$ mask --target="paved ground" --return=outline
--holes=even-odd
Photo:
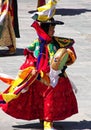
[[[74,38],[76,43],[75,47],[77,54],[77,60],[73,65],[68,68],[68,73],[69,77],[73,80],[78,89],[77,97],[79,109],[79,113],[63,121],[55,123],[55,127],[59,130],[91,130],[91,42],[91,0],[62,0],[58,2],[57,7],[57,11],[55,17],[56,19],[64,21],[65,24],[62,26],[57,26],[55,35]],[[34,30],[30,26],[33,20],[30,17],[30,13],[29,15],[28,11],[32,11],[31,12],[35,10],[37,5],[35,0],[20,0],[18,1],[19,11],[19,21],[21,38],[17,40],[17,52],[15,56],[3,56],[5,57],[0,56],[0,72],[2,72],[10,75],[14,77],[16,76],[19,67],[23,62],[25,58],[23,55],[23,49],[27,46],[36,38],[36,34]],[[42,128],[41,127],[38,120],[32,121],[28,121],[18,120],[11,117],[7,115],[0,110],[0,130],[24,130],[31,129],[29,130],[35,129],[35,130],[39,129],[40,130]],[[0,83],[0,91],[3,91],[7,86],[1,82]]]

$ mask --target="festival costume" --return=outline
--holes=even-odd
[[[69,38],[58,37],[54,36],[51,38],[48,34],[44,32],[36,20],[32,25],[32,26],[36,31],[38,35],[38,39],[36,39],[32,44],[31,42],[30,46],[24,49],[24,54],[26,58],[25,62],[21,65],[15,80],[12,78],[6,75],[0,75],[0,79],[4,82],[8,84],[9,84],[9,86],[4,92],[0,94],[0,103],[3,111],[8,114],[18,119],[30,120],[39,119],[44,122],[44,130],[48,130],[46,129],[52,130],[53,128],[53,121],[63,120],[77,113],[78,113],[78,109],[77,102],[73,89],[71,82],[66,73],[66,67],[74,63],[76,59],[76,55],[73,47],[74,43],[74,40]]]
[[[45,74],[49,72],[46,72],[46,70],[50,71],[46,67],[45,72],[42,71],[43,74],[42,75],[40,70],[41,77],[38,73],[36,73],[31,81],[30,82],[31,78],[27,76],[31,71],[31,69],[34,69],[34,65],[36,62],[36,58],[38,50],[36,49],[38,48],[37,45],[40,44],[39,41],[35,41],[34,43],[29,46],[29,50],[30,48],[32,52],[34,48],[36,48],[32,58],[31,57],[31,52],[27,57],[27,58],[25,62],[20,68],[20,71],[22,71],[18,73],[18,78],[10,80],[13,82],[10,82],[11,86],[11,87],[6,90],[2,95],[4,101],[0,101],[3,103],[2,108],[6,113],[16,118],[21,119],[30,120],[35,119],[39,119],[47,121],[51,121],[62,120],[78,112],[77,103],[74,93],[72,89],[72,86],[70,81],[65,73],[59,74],[59,80],[55,88],[49,85],[49,77]],[[26,88],[18,91],[19,88],[15,86],[17,86],[22,82],[22,79],[27,79],[26,86],[23,88]],[[53,55],[53,52],[55,55],[55,50],[54,50],[50,48],[54,48],[54,44],[49,43],[48,46],[49,51],[50,51],[49,55]],[[34,82],[31,84],[32,80]],[[14,88],[14,87],[16,87],[15,91]],[[31,64],[32,66],[32,67],[30,66]],[[26,76],[26,77],[23,76],[27,75]],[[8,99],[9,96],[9,101]],[[16,106],[17,103],[17,108]],[[33,60],[33,64],[32,62]],[[24,71],[25,69],[25,73]]]
[[[5,1],[1,1],[0,6],[0,11],[1,9],[0,16],[0,46],[3,47],[5,46],[8,47],[11,54],[15,52],[16,50],[16,37],[18,38],[20,37],[19,32],[18,22],[17,15],[17,2],[16,0],[12,1],[14,0],[3,0]]]

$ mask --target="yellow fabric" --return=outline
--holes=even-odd
[[[45,5],[38,8],[38,19],[36,20],[42,21],[46,21],[53,17],[55,13],[56,9],[55,8],[57,1],[55,0],[49,0],[49,2]]]
[[[29,67],[23,70],[19,70],[18,74],[15,80],[12,85],[12,86],[9,90],[9,92],[15,91],[13,90],[21,83],[22,83],[29,73],[30,71],[34,69],[34,67]]]
[[[19,70],[19,74],[18,74],[20,78],[24,79],[28,74],[31,70],[36,69],[32,66],[28,67],[23,70]]]
[[[13,99],[17,98],[19,96],[12,93],[8,93],[4,94],[6,93],[2,94],[2,96],[4,100],[6,103],[11,101]]]
[[[14,94],[14,92],[18,89],[20,89],[18,88],[22,86],[20,85],[24,85],[27,81],[31,79],[33,75],[32,76],[31,70],[35,69],[33,68],[35,67],[29,67],[23,70],[20,70],[18,73],[17,77],[16,78],[12,83],[10,87],[8,88],[8,92],[6,93],[2,93],[2,96],[5,102],[9,102],[14,99],[18,97],[20,94],[21,93],[17,94]],[[25,87],[27,87],[31,84],[33,83],[37,76],[37,73],[35,77],[31,82],[32,83],[27,84],[29,85]]]
[[[44,130],[51,129],[53,124],[52,122],[44,121]]]
[[[49,0],[47,4],[38,8],[39,13],[41,11],[43,11],[49,9],[58,2],[55,0]]]

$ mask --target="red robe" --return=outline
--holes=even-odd
[[[29,86],[29,84],[26,85],[26,86],[28,85],[29,89],[25,92],[24,93],[20,92],[20,95],[16,98],[7,103],[2,105],[2,107],[3,111],[12,116],[19,119],[30,120],[39,119],[49,121],[53,121],[62,120],[75,114],[78,113],[78,109],[77,102],[75,95],[73,91],[72,86],[68,77],[64,74],[60,76],[57,84],[54,89],[52,86],[46,85],[38,78]],[[29,56],[28,56],[25,62],[20,68],[22,69],[34,64],[31,64],[31,62],[34,63],[36,62],[36,57],[35,60],[33,56],[29,58]],[[40,65],[43,71],[43,67],[45,68],[45,64],[46,58],[44,58]],[[30,50],[30,52],[26,52],[25,54],[30,53],[32,52]],[[42,64],[43,66],[41,66]],[[53,46],[53,43],[52,44]]]
[[[66,77],[61,77],[56,87],[54,88],[53,88],[50,86],[49,88],[45,85],[39,81],[37,80],[32,84],[27,92],[21,94],[18,98],[13,100],[6,104],[2,106],[3,111],[12,116],[19,119],[31,120],[34,119],[40,119],[50,121],[62,120],[73,115],[74,113],[75,115],[78,111],[77,103],[76,98],[72,89],[72,87],[68,78]]]

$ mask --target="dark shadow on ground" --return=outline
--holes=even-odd
[[[28,13],[32,14],[33,13],[37,11],[38,10],[30,10],[32,11],[28,11]]]
[[[77,9],[71,8],[73,9],[65,8],[57,8],[56,11],[56,15],[63,15],[64,16],[69,15],[67,16],[79,15],[83,13],[90,12],[91,12],[91,10],[83,8],[84,9]],[[32,10],[27,13],[33,14],[32,13],[36,12],[36,10]]]
[[[19,130],[28,129],[32,129],[35,130],[33,129],[37,130],[41,130],[43,128],[41,124],[39,123],[30,123],[28,124],[17,125],[11,126],[14,128],[18,128]]]
[[[23,55],[23,53],[24,49],[20,48],[17,48],[16,51],[16,53],[11,55],[8,53],[8,50],[0,50],[0,57],[12,56],[16,56]]]
[[[24,55],[23,54],[24,49],[20,48],[17,48],[16,51],[16,56],[20,55]]]
[[[64,121],[66,122],[61,121],[63,122],[55,122],[54,125],[55,129],[60,130],[82,130],[87,129],[91,130],[91,121],[90,121],[82,120],[84,121],[76,122],[70,122],[70,121],[68,122]],[[16,125],[12,126],[14,128],[18,128],[20,130],[27,129],[31,129],[35,130],[33,129],[37,130],[41,130],[42,128],[41,124],[39,123],[32,123],[28,124]]]
[[[64,16],[69,15],[67,16],[71,15],[69,16],[78,15],[79,15],[83,13],[90,12],[91,12],[91,10],[85,9],[75,9],[63,8],[59,9],[61,8],[57,8],[56,11],[56,15],[63,15]]]
[[[54,125],[56,129],[61,130],[60,127],[60,126],[63,127],[63,130],[82,130],[87,129],[91,130],[91,121],[90,121],[82,120],[84,121],[76,122],[69,122],[71,121],[67,122],[55,122]]]

